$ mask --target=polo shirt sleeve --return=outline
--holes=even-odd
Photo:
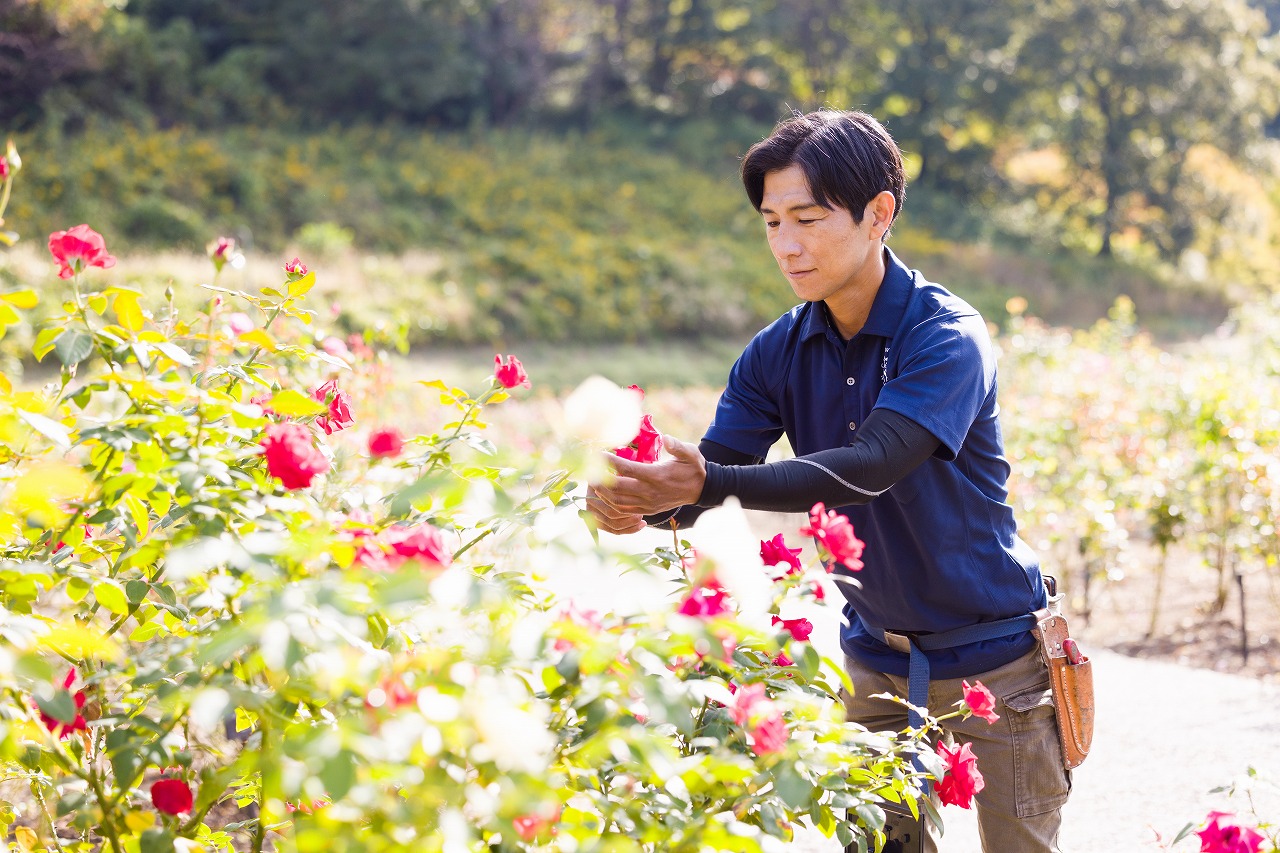
[[[883,386],[875,406],[887,408],[907,417],[930,431],[942,443],[936,455],[948,461],[956,458],[972,426],[995,390],[996,372],[995,352],[984,322],[976,313],[938,315],[910,330],[903,338],[896,362],[896,374]]]
[[[712,421],[703,438],[724,446],[762,459],[783,433],[783,427],[778,400],[772,389],[773,384],[763,353],[769,348],[763,342],[765,336],[762,332],[751,342],[732,368]]]

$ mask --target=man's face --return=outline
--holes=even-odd
[[[849,210],[838,207],[829,209],[816,204],[800,166],[793,165],[788,168],[766,173],[761,211],[764,218],[769,246],[779,266],[798,298],[808,301],[848,298],[865,286],[876,288],[883,274],[879,267],[882,230],[869,204],[861,224],[855,223]]]

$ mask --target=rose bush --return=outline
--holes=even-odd
[[[917,738],[873,734],[845,722],[830,675],[841,670],[806,643],[808,625],[776,618],[788,600],[812,595],[821,567],[768,568],[746,543],[746,560],[693,552],[680,540],[649,555],[618,556],[564,533],[583,528],[574,473],[638,427],[640,415],[600,432],[566,415],[563,442],[542,457],[502,453],[483,436],[482,414],[529,380],[513,358],[477,394],[436,381],[421,383],[446,412],[440,431],[417,435],[362,434],[359,389],[372,352],[362,342],[338,348],[303,303],[316,275],[294,258],[279,285],[252,294],[218,286],[218,243],[205,311],[189,318],[120,285],[96,281],[108,255],[101,237],[81,229],[76,236],[91,252],[50,241],[68,292],[44,291],[63,311],[37,332],[33,356],[58,364],[55,380],[35,390],[0,379],[0,765],[5,782],[0,832],[13,830],[23,848],[146,853],[165,850],[776,850],[802,821],[869,850],[883,824],[882,801],[913,803],[923,781],[910,758],[941,774],[941,765]],[[647,591],[606,612],[586,612],[546,583],[548,574],[567,565],[623,585],[648,577]],[[33,306],[38,294],[27,289],[0,295],[15,311]],[[249,315],[253,328],[233,332],[224,319],[234,312]],[[836,530],[841,555],[851,560],[852,531]]]

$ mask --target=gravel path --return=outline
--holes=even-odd
[[[1247,678],[1126,657],[1104,651],[1092,651],[1098,714],[1091,757],[1074,773],[1072,797],[1064,811],[1063,850],[1069,853],[1118,853],[1159,849],[1157,833],[1169,842],[1187,822],[1200,821],[1210,809],[1250,814],[1247,798],[1208,793],[1241,777],[1251,765],[1275,785],[1280,787],[1280,688]],[[949,822],[939,853],[980,853],[973,813],[947,806],[942,817]],[[1254,801],[1262,818],[1280,822],[1280,788],[1255,791]],[[840,853],[839,844],[812,833],[793,846],[802,853]],[[1193,852],[1197,845],[1185,841],[1176,850]]]
[[[1272,823],[1280,822],[1280,683],[1267,683],[1248,677],[1121,655],[1084,644],[1094,662],[1097,717],[1091,757],[1073,774],[1073,793],[1065,809],[1061,843],[1065,853],[1137,853],[1162,849],[1158,837],[1170,841],[1188,822],[1200,823],[1210,809],[1252,816],[1248,798],[1209,792],[1243,778],[1251,766],[1271,785],[1257,787],[1252,798],[1259,817]],[[973,812],[947,806],[942,812],[948,828],[939,853],[981,853]],[[812,640],[822,654],[839,661],[839,608],[830,604],[788,614],[807,617],[815,624]],[[635,537],[603,537],[607,547],[635,552],[666,542],[668,534],[647,531]],[[799,836],[792,848],[799,853],[841,853],[839,844],[814,832]],[[760,536],[794,528],[785,517],[748,513]],[[578,593],[592,586],[579,574],[573,582]],[[1183,841],[1176,853],[1191,853],[1198,845]],[[697,547],[700,530],[696,527],[685,534]],[[1011,849],[989,853],[1021,853]]]

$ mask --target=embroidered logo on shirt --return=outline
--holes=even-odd
[[[887,341],[883,349],[882,362],[882,374],[881,376],[882,384],[887,384],[888,380],[889,347]]]

